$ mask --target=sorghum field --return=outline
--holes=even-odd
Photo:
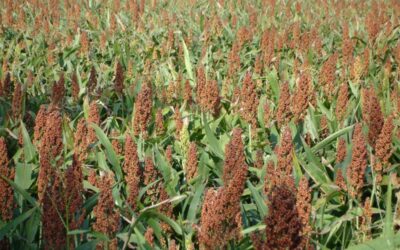
[[[353,1],[313,0],[308,1],[280,0],[138,0],[0,0],[0,9],[0,176],[0,249],[331,249],[400,249],[400,123],[400,0]]]

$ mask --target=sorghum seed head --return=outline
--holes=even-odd
[[[116,65],[115,77],[114,82],[114,88],[116,92],[116,93],[121,94],[124,88],[124,73],[123,68],[120,62],[118,61]]]
[[[367,124],[369,129],[368,132],[368,140],[370,145],[374,147],[377,139],[382,128],[384,121],[382,111],[380,105],[379,100],[373,87],[369,89],[365,89],[363,92],[363,116],[364,120]]]
[[[106,235],[110,238],[114,238],[119,229],[120,220],[119,218],[120,216],[118,211],[114,207],[114,202],[112,192],[112,190],[114,183],[113,173],[107,173],[103,176],[102,176],[98,182],[98,186],[100,194],[99,196],[97,205],[94,207],[93,212],[95,219],[93,226],[94,231],[102,233]]]
[[[22,114],[22,97],[23,99],[22,85],[18,83],[15,84],[15,85],[13,97],[12,102],[12,114],[14,118],[20,117]]]
[[[347,191],[347,186],[341,169],[338,169],[337,173],[336,174],[335,183],[340,189],[345,191],[346,189]]]
[[[60,76],[60,77],[59,81],[54,83],[52,89],[52,94],[51,101],[52,99],[52,104],[56,106],[61,107],[64,98],[65,92],[65,83],[64,76],[63,72]]]
[[[311,213],[311,191],[313,191],[309,187],[308,181],[305,175],[302,175],[304,176],[300,179],[299,186],[297,191],[296,200],[296,205],[298,214],[301,220],[302,226],[301,234],[302,238],[302,246],[305,247],[309,244],[308,243],[310,235],[312,229],[309,222]]]
[[[161,109],[158,109],[156,114],[155,123],[156,130],[156,134],[159,135],[163,134],[165,130],[164,127],[164,120],[163,116],[162,111]]]
[[[277,122],[280,127],[286,124],[290,120],[292,116],[290,108],[291,98],[289,87],[289,83],[288,82],[284,82],[280,87],[280,92],[278,106],[277,110],[276,117]]]
[[[152,184],[154,185],[149,188],[148,188],[146,193],[150,199],[151,202],[156,202],[157,200],[157,195],[159,191],[159,187],[160,183],[158,183],[154,184],[154,182],[158,180],[159,176],[160,176],[158,171],[155,167],[152,159],[149,155],[145,158],[144,177],[144,185],[148,186],[148,185]]]
[[[188,104],[190,105],[192,102],[192,88],[190,84],[189,80],[186,80],[184,88],[184,94],[183,98],[187,103]]]
[[[189,181],[195,177],[196,177],[198,169],[197,151],[197,147],[195,142],[191,142],[189,146],[189,149],[187,157],[186,176],[187,180]]]
[[[252,74],[249,72],[247,72],[243,81],[241,96],[244,98],[241,98],[241,115],[243,119],[250,123],[253,129],[256,128],[257,124],[257,113],[259,102],[259,98],[256,90],[256,86],[254,82],[252,80]]]
[[[10,221],[13,216],[13,206],[14,202],[13,193],[13,188],[2,178],[0,178],[0,216],[3,221]],[[0,136],[0,175],[1,175],[11,180],[15,179],[14,178],[14,170],[10,168],[10,167],[6,142],[4,138]]]
[[[286,174],[287,175],[291,175],[292,171],[293,150],[292,135],[289,127],[284,128],[284,129],[282,133],[280,145],[275,149],[275,153],[277,154],[277,166],[280,171],[281,172]]]
[[[347,178],[349,182],[352,187],[351,194],[354,197],[360,190],[364,184],[364,178],[365,172],[367,165],[367,151],[365,139],[362,130],[362,126],[360,123],[355,126],[353,135],[352,144],[353,145],[351,163],[347,170]]]
[[[151,118],[152,100],[152,90],[149,84],[144,84],[135,101],[134,125],[134,135],[139,135],[139,133],[143,133],[145,136],[147,133],[147,127],[149,122]]]
[[[98,126],[100,125],[100,116],[98,106],[96,102],[97,101],[92,101],[89,106],[89,114],[87,122],[88,130],[88,135],[87,137],[88,145],[93,144],[97,141],[97,136],[95,130],[91,125],[92,124],[94,124]]]
[[[141,176],[141,168],[140,170],[139,160],[137,152],[137,148],[136,144],[131,136],[127,132],[125,135],[125,161],[123,167],[125,174],[125,180],[127,184],[128,188],[127,201],[130,206],[134,209],[138,208],[137,207],[136,201],[139,195],[140,184]]]
[[[93,94],[95,89],[97,85],[97,74],[96,70],[94,66],[92,66],[90,73],[89,80],[87,86],[87,92],[90,96],[91,95]]]
[[[343,121],[343,120],[345,117],[347,111],[348,99],[348,88],[347,83],[342,83],[339,89],[339,91],[336,106],[335,113],[338,120],[339,121]]]
[[[238,239],[241,227],[240,198],[244,190],[247,177],[247,166],[244,158],[243,143],[241,139],[241,130],[235,127],[231,140],[226,147],[226,156],[224,165],[223,182],[223,186],[217,190],[209,189],[206,194],[201,213],[201,225],[199,235],[199,241],[201,245],[207,248],[222,247],[226,245],[231,240]]]
[[[337,148],[336,159],[336,163],[338,163],[343,162],[346,156],[347,151],[346,142],[343,138],[340,138],[338,142]]]
[[[296,206],[296,197],[292,191],[284,185],[273,186],[268,198],[268,203],[269,211],[268,215],[265,219],[267,240],[266,241],[266,249],[295,249],[300,248],[303,241],[301,231],[302,233],[302,221],[298,213]]]
[[[61,114],[57,108],[53,106],[50,106],[47,112],[46,120],[39,148],[40,164],[38,180],[38,191],[39,201],[42,202],[48,185],[53,172],[54,164],[59,165],[62,163],[62,159],[57,159],[57,158],[61,153],[63,149],[62,132],[62,118]],[[56,160],[58,161],[54,162]]]
[[[312,87],[311,76],[307,73],[302,73],[297,83],[297,89],[295,94],[292,99],[292,112],[294,116],[294,117],[297,122],[303,120],[304,117],[307,111],[308,105],[309,105],[310,97],[312,97],[312,91],[313,93]]]

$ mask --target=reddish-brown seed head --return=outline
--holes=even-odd
[[[156,134],[159,135],[163,134],[165,130],[164,127],[164,120],[163,116],[162,111],[161,109],[158,109],[156,114],[155,123],[156,130]]]
[[[307,72],[306,74],[305,72],[301,74],[299,79],[297,83],[297,89],[295,94],[292,99],[292,112],[296,121],[298,122],[304,119],[304,117],[306,114],[309,103],[312,96],[312,91],[313,93],[312,86],[311,77]]]
[[[240,112],[243,119],[247,121],[251,125],[253,129],[257,127],[257,113],[259,102],[259,98],[256,90],[256,86],[254,82],[252,80],[252,76],[251,72],[247,72],[243,81],[241,93],[242,98],[240,99],[241,101],[241,107]]]
[[[14,201],[13,194],[13,188],[2,178],[0,178],[0,218],[4,221],[8,221],[12,219],[13,215],[13,205]],[[10,163],[8,155],[7,147],[5,139],[2,137],[0,137],[0,175],[12,180],[14,179],[14,170],[10,168]]]
[[[232,138],[226,147],[223,180],[223,187],[218,188],[217,190],[209,189],[206,194],[203,205],[201,215],[201,224],[199,234],[199,242],[203,247],[208,248],[223,247],[231,240],[239,238],[241,225],[240,202],[240,197],[244,190],[247,177],[247,166],[244,157],[243,144],[241,138],[241,129],[234,129]]]
[[[53,105],[60,107],[62,106],[63,98],[64,100],[65,90],[65,85],[64,74],[63,72],[60,76],[60,77],[59,81],[54,83],[52,89],[52,93],[51,100]]]
[[[119,218],[120,216],[118,211],[114,207],[114,201],[112,193],[112,190],[114,183],[113,173],[105,173],[105,175],[100,178],[98,182],[99,193],[100,192],[97,205],[94,207],[93,212],[95,219],[93,226],[94,231],[102,233],[106,235],[110,238],[114,238],[119,229],[120,220]]]
[[[40,164],[38,180],[38,191],[39,201],[42,202],[46,191],[47,186],[54,170],[51,170],[56,166],[60,166],[63,160],[62,158],[58,158],[63,150],[62,121],[62,117],[60,112],[55,106],[50,106],[46,117],[46,121],[44,129],[39,148]]]
[[[15,118],[20,117],[22,114],[22,97],[23,99],[22,85],[18,83],[15,84],[15,85],[13,97],[12,102],[12,116]]]
[[[123,68],[120,62],[118,61],[116,65],[115,75],[114,84],[114,88],[116,92],[116,93],[121,94],[124,88],[124,73]]]
[[[291,101],[291,97],[289,88],[289,84],[288,82],[284,82],[280,87],[280,92],[278,106],[277,110],[276,117],[277,122],[280,127],[284,125],[288,122],[289,122],[292,116],[290,106]]]
[[[301,245],[303,241],[301,233],[302,231],[302,221],[298,213],[296,206],[296,197],[292,191],[284,185],[280,185],[278,186],[274,186],[268,196],[268,203],[269,211],[268,215],[265,219],[267,240],[266,241],[266,249],[301,249]]]
[[[304,176],[300,179],[299,186],[297,191],[296,200],[296,206],[298,214],[301,220],[302,226],[301,234],[302,238],[302,246],[305,247],[307,246],[312,229],[309,220],[310,222],[311,208],[311,191],[313,191],[309,187],[308,181],[305,175],[302,175]]]
[[[351,193],[353,197],[360,191],[364,184],[364,178],[365,172],[367,165],[367,159],[368,155],[367,153],[366,142],[362,130],[362,126],[360,123],[355,125],[352,141],[352,156],[350,165],[347,169],[347,178],[349,182],[353,189]]]
[[[338,120],[339,121],[343,121],[345,117],[347,111],[348,99],[348,88],[347,83],[342,83],[339,89],[339,91],[336,106],[335,113]]]
[[[373,148],[377,139],[382,128],[384,121],[383,116],[378,97],[373,87],[370,88],[363,91],[363,118],[369,128],[368,133],[368,141]]]
[[[275,149],[275,152],[277,156],[277,167],[280,171],[281,172],[286,174],[287,175],[291,175],[292,171],[293,150],[292,135],[289,127],[285,127],[282,133],[280,145]]]
[[[92,126],[92,124],[96,124],[94,125],[100,126],[100,118],[99,109],[97,104],[96,101],[92,101],[89,106],[89,114],[87,122],[88,130],[88,134],[87,138],[88,142],[88,145],[93,144],[97,141],[97,136],[95,130]]]
[[[197,151],[197,147],[195,142],[191,142],[189,146],[188,154],[187,157],[186,176],[187,180],[189,181],[195,177],[196,177],[198,169]]]
[[[137,96],[135,102],[134,125],[134,135],[138,135],[142,132],[145,136],[147,134],[147,130],[148,122],[149,124],[151,118],[152,102],[152,90],[149,84],[143,84],[141,90]]]
[[[136,201],[139,195],[140,183],[142,172],[140,168],[139,161],[136,144],[131,136],[127,132],[125,135],[125,161],[123,167],[125,174],[125,180],[127,184],[128,190],[127,203],[134,209],[138,208],[137,207]]]
[[[336,163],[338,163],[343,162],[346,156],[347,152],[347,148],[346,141],[342,138],[340,138],[337,146],[336,155]]]

